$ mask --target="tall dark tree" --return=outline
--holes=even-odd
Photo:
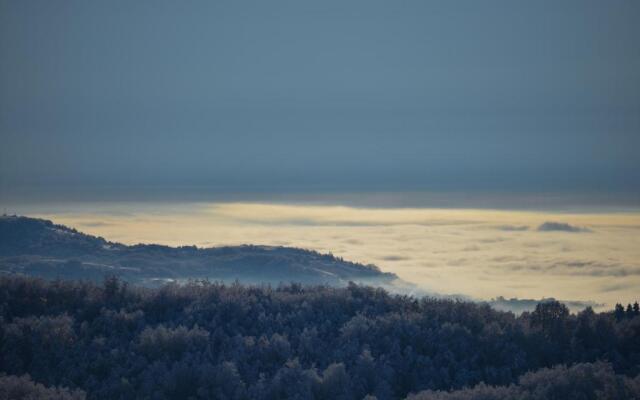
[[[631,304],[628,304],[626,310],[625,315],[626,313],[626,318],[630,319],[634,317],[634,313],[633,308]]]
[[[625,310],[622,304],[618,303],[615,306],[614,315],[616,320],[619,321],[623,320],[625,317]]]

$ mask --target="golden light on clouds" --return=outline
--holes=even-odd
[[[70,208],[66,210],[34,213],[85,232],[128,244],[144,242],[177,245],[195,244],[203,247],[249,243],[302,247],[335,254],[354,261],[374,264],[426,289],[445,294],[461,294],[484,299],[498,296],[528,298],[554,297],[562,299],[591,300],[609,305],[634,300],[640,286],[640,213],[565,213],[493,210],[413,208],[363,208],[323,205],[251,203],[180,203],[157,205],[139,204],[108,204]],[[544,222],[558,222],[543,231],[537,230]]]

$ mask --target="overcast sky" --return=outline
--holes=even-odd
[[[343,1],[0,1],[0,191],[21,187],[171,186],[196,185],[251,190],[264,187],[401,190],[445,188],[459,190],[638,190],[640,173],[640,1]]]

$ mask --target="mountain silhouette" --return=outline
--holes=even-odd
[[[227,281],[239,281],[252,284],[273,284],[295,282],[306,284],[323,284],[335,286],[345,286],[350,281],[380,286],[404,283],[395,274],[382,272],[375,265],[365,265],[347,261],[335,256],[297,248],[273,246],[248,245],[201,248],[194,246],[173,247],[154,244],[126,245],[83,233],[48,220],[6,215],[0,218],[0,273],[38,276],[53,279],[83,279],[101,281],[106,276],[115,275],[132,283],[153,286],[167,282],[200,279]]]

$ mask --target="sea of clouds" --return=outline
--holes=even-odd
[[[369,208],[335,205],[285,204],[228,202],[224,203],[119,203],[89,204],[46,212],[42,209],[32,215],[47,218],[108,239],[129,244],[144,242],[174,245],[195,244],[202,247],[250,243],[302,247],[335,254],[350,260],[378,265],[382,270],[391,272],[429,292],[488,300],[501,296],[512,301],[523,299],[527,301],[551,297],[574,302],[573,309],[586,305],[609,307],[617,302],[635,301],[640,285],[640,214],[631,212],[573,213],[565,212],[427,208]]]

